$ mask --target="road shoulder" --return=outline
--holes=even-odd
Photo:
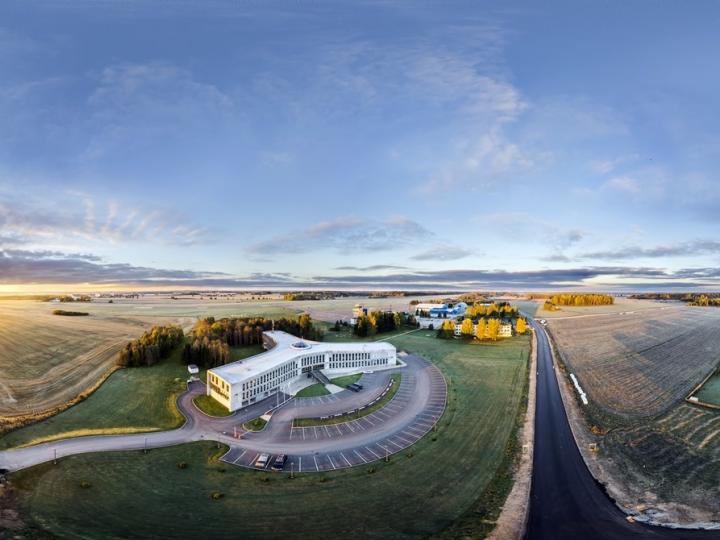
[[[487,538],[493,540],[521,540],[525,534],[529,517],[534,449],[536,397],[537,351],[537,337],[533,331],[532,342],[532,350],[528,372],[529,380],[527,408],[524,423],[518,435],[522,448],[522,453],[515,473],[514,484],[503,506],[495,528]]]

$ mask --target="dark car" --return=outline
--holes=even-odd
[[[285,464],[287,460],[287,456],[283,454],[281,454],[276,457],[272,465],[272,469],[275,470],[279,471],[283,470]]]
[[[355,384],[350,384],[346,386],[346,388],[354,392],[358,392],[359,390]]]

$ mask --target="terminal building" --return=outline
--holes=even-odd
[[[263,335],[263,342],[266,352],[207,371],[207,394],[212,397],[232,412],[288,389],[303,377],[310,376],[313,371],[322,371],[329,375],[339,375],[362,370],[373,370],[397,365],[396,347],[384,342],[349,343],[325,343],[301,339],[282,331],[265,331]]]

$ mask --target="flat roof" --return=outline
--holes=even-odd
[[[342,352],[364,352],[395,351],[395,346],[385,342],[318,342],[299,338],[283,331],[266,331],[262,334],[272,339],[275,344],[274,347],[264,352],[248,358],[208,370],[228,382],[235,383],[259,375],[301,355],[316,353],[320,354]]]

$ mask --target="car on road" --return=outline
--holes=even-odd
[[[256,468],[260,468],[264,469],[267,465],[270,457],[268,454],[262,452],[256,460],[254,465]]]
[[[272,469],[278,471],[282,471],[287,460],[287,456],[283,454],[279,454],[275,459],[272,465]]]

